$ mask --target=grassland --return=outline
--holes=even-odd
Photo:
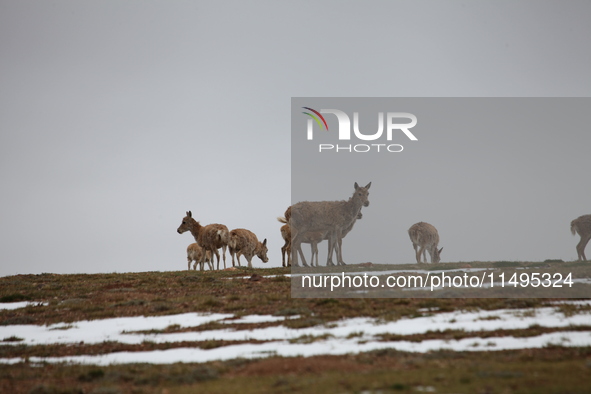
[[[546,347],[541,349],[486,352],[456,352],[442,351],[419,354],[382,350],[353,355],[282,358],[277,357],[255,360],[239,359],[198,364],[182,363],[170,365],[133,364],[103,367],[59,364],[37,364],[29,362],[0,366],[0,393],[209,393],[295,393],[372,393],[427,392],[452,393],[591,393],[591,348]],[[229,313],[238,316],[257,314],[296,317],[282,323],[294,328],[310,327],[352,317],[372,317],[387,320],[419,316],[426,307],[440,312],[522,308],[532,308],[547,305],[548,299],[514,299],[494,298],[462,299],[382,299],[378,298],[348,299],[291,298],[290,279],[283,276],[290,270],[275,268],[201,273],[193,271],[82,275],[20,275],[0,278],[0,302],[29,301],[48,303],[43,307],[31,306],[15,310],[0,310],[0,325],[31,324],[41,325],[128,316],[153,316],[197,312]],[[222,340],[207,342],[129,345],[116,343],[32,346],[0,343],[0,358],[36,357],[161,349],[192,346],[206,349],[226,345]],[[531,327],[525,330],[501,330],[483,335],[529,336],[552,330],[543,327]],[[432,337],[457,339],[466,335],[460,331],[417,335],[405,339],[419,341]],[[577,313],[576,307],[564,306],[565,313]],[[249,328],[263,327],[271,323],[250,324]],[[247,279],[255,273],[269,278]],[[384,341],[397,339],[395,333]],[[19,338],[0,338],[8,342]],[[179,326],[167,330],[183,330]]]

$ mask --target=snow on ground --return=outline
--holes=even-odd
[[[47,303],[35,302],[30,302],[26,301],[24,302],[0,303],[0,310],[11,310],[23,308],[30,306],[41,306],[48,305]]]
[[[108,365],[113,364],[136,363],[170,364],[179,362],[194,363],[241,358],[262,358],[272,356],[281,356],[285,357],[302,356],[306,357],[318,355],[342,355],[352,353],[357,353],[386,348],[411,352],[425,352],[444,349],[458,351],[506,350],[513,349],[538,348],[550,345],[555,345],[579,347],[591,345],[591,332],[566,331],[562,332],[545,334],[536,337],[518,338],[513,337],[475,338],[467,338],[455,341],[439,340],[426,340],[421,342],[399,341],[391,342],[361,341],[357,338],[331,338],[326,340],[309,343],[291,343],[287,341],[275,341],[258,344],[247,344],[233,345],[206,350],[195,348],[181,348],[142,352],[121,352],[92,356],[46,357],[30,357],[28,362],[35,363],[47,362],[52,363],[69,363],[95,365]],[[19,357],[10,359],[0,359],[0,363],[12,364],[25,361]]]
[[[289,328],[280,324],[287,318],[267,315],[251,315],[234,319],[232,314],[209,314],[191,313],[167,316],[145,317],[128,317],[89,321],[80,321],[69,324],[62,323],[45,326],[29,325],[12,325],[0,327],[0,340],[4,346],[21,345],[76,344],[82,342],[86,344],[98,344],[108,341],[130,344],[140,344],[146,341],[157,343],[172,343],[184,341],[209,341],[214,340],[237,341],[264,341],[260,343],[237,344],[205,350],[197,348],[179,348],[157,351],[139,352],[122,352],[91,356],[85,355],[66,357],[30,357],[29,362],[65,362],[102,365],[126,363],[151,363],[202,362],[240,358],[260,358],[272,355],[287,356],[340,355],[386,348],[412,352],[425,352],[443,349],[458,351],[472,351],[538,348],[554,344],[564,346],[591,346],[591,331],[572,331],[575,326],[591,326],[591,314],[585,311],[566,316],[559,311],[559,307],[550,306],[533,309],[509,309],[467,312],[458,311],[432,314],[428,311],[421,317],[400,319],[396,321],[382,321],[372,318],[358,318],[344,319],[330,324],[298,329]],[[465,332],[492,331],[503,329],[526,329],[534,325],[545,327],[560,328],[566,330],[529,337],[492,337],[486,338],[472,337],[455,340],[434,339],[419,341],[379,341],[380,334],[412,335],[432,331],[461,330]],[[239,327],[187,332],[159,332],[170,326],[185,328],[195,327],[212,322],[235,324]],[[249,329],[239,329],[240,324],[267,322],[279,324],[271,327]],[[0,363],[16,363],[25,361],[21,358],[0,359]],[[591,305],[591,301],[573,301],[572,305]]]

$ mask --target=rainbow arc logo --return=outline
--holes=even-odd
[[[309,107],[301,107],[303,108],[312,112],[313,112],[313,114],[309,112],[302,112],[302,113],[307,115],[314,119],[321,129],[326,128],[327,132],[328,131],[328,127],[327,123],[325,119],[320,112],[317,111]],[[322,124],[321,122],[320,120],[322,120]]]

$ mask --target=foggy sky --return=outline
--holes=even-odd
[[[265,266],[279,266],[282,241],[277,220],[291,203],[290,168],[290,99],[296,97],[588,97],[591,92],[590,4],[585,1],[406,2],[392,1],[345,2],[341,1],[247,2],[231,1],[25,1],[0,1],[0,275],[39,273],[76,273],[186,270],[185,247],[193,241],[191,235],[175,233],[187,209],[204,224],[218,222],[233,228],[247,228],[268,241],[270,262]],[[577,216],[591,212],[588,193],[563,190],[569,198],[563,226],[554,228],[552,237],[564,237],[549,258],[574,259],[577,239],[571,236],[567,224]],[[469,260],[538,259],[540,255],[527,250],[508,256],[497,249],[473,250],[469,248],[456,256]],[[367,181],[352,179],[333,198],[346,198],[353,181]],[[453,222],[448,223],[447,238],[457,244]],[[567,161],[570,153],[559,150],[552,154]],[[589,158],[583,157],[574,164],[584,168]],[[483,143],[476,131],[472,143]],[[412,248],[408,240],[408,259],[412,262]],[[568,179],[570,174],[557,173],[552,176]],[[255,257],[255,267],[264,265]],[[441,180],[447,175],[442,165]]]

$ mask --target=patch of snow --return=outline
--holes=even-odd
[[[45,306],[49,303],[24,301],[25,302],[22,302],[0,303],[0,310],[11,310],[23,308],[30,306]]]
[[[206,314],[192,313],[167,316],[145,317],[129,317],[69,323],[59,323],[46,326],[28,325],[9,325],[0,327],[0,340],[16,336],[23,341],[6,341],[3,345],[17,344],[22,345],[73,344],[77,343],[94,344],[110,341],[128,344],[140,344],[145,341],[161,344],[165,343],[209,341],[264,341],[258,344],[251,343],[230,345],[213,349],[183,348],[146,352],[122,352],[93,356],[79,356],[52,358],[30,358],[30,362],[66,362],[103,365],[133,362],[162,363],[187,362],[201,362],[230,359],[239,357],[250,358],[266,357],[270,355],[289,356],[339,355],[387,348],[411,352],[425,352],[443,349],[458,351],[471,351],[537,348],[555,344],[563,346],[591,346],[591,331],[568,331],[570,327],[591,325],[591,313],[583,311],[566,316],[555,306],[528,309],[505,309],[486,311],[432,313],[418,318],[403,318],[396,321],[383,321],[374,318],[360,317],[340,320],[329,324],[297,329],[280,325],[253,329],[227,328],[199,331],[163,333],[158,331],[174,325],[186,328],[196,327],[210,322],[247,324],[285,321],[285,317],[266,315],[249,315],[232,320],[232,314]],[[503,329],[526,329],[532,326],[563,328],[567,331],[548,333],[533,337],[495,337],[485,338],[473,337],[456,340],[393,341],[387,342],[379,341],[380,335],[387,334],[405,335],[422,334],[431,331],[460,330],[465,332],[492,331]],[[300,343],[296,340],[303,336],[318,339],[310,343]],[[24,361],[20,358],[0,359],[0,363],[15,363]],[[563,301],[573,303],[580,305],[580,301]]]
[[[134,363],[168,364],[180,362],[189,363],[199,363],[220,360],[228,360],[238,358],[252,359],[273,356],[291,357],[300,356],[307,357],[321,355],[341,355],[358,353],[381,349],[392,349],[400,351],[422,353],[439,350],[466,351],[486,351],[509,350],[532,348],[540,348],[552,345],[570,347],[591,346],[591,332],[565,331],[524,338],[506,337],[478,338],[466,338],[459,340],[427,340],[420,342],[403,341],[385,342],[371,341],[359,343],[358,339],[332,338],[305,344],[282,341],[275,341],[258,344],[247,344],[233,345],[206,350],[195,348],[185,348],[140,352],[121,352],[90,356],[86,355],[61,357],[29,357],[29,363],[67,363],[93,365],[104,365]],[[11,364],[22,362],[20,358],[0,359],[0,363]]]

